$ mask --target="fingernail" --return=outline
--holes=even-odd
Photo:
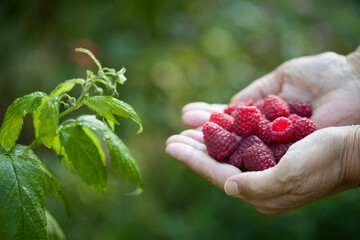
[[[236,182],[232,181],[231,182],[227,182],[225,185],[225,191],[227,195],[235,197],[240,197],[239,189],[238,188],[238,184]]]

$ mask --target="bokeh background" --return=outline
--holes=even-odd
[[[166,138],[187,128],[181,123],[181,107],[187,103],[194,101],[218,103],[228,103],[231,96],[257,78],[273,69],[286,60],[299,56],[316,54],[326,51],[334,51],[341,54],[347,54],[355,49],[360,42],[360,2],[356,0],[281,1],[205,0],[111,0],[107,1],[83,0],[76,1],[70,0],[55,1],[41,0],[3,0],[0,4],[0,115],[2,119],[9,104],[16,98],[36,90],[48,92],[61,82],[69,78],[83,77],[87,68],[95,69],[94,65],[80,54],[74,54],[75,46],[91,49],[105,66],[119,69],[125,65],[128,81],[118,89],[121,99],[133,106],[142,119],[145,131],[136,136],[137,126],[127,119],[122,120],[116,131],[128,146],[139,164],[145,183],[145,191],[138,197],[126,196],[134,188],[112,170],[108,168],[108,193],[98,193],[85,185],[79,177],[68,172],[52,151],[42,148],[36,151],[51,167],[65,186],[71,202],[72,216],[67,220],[64,208],[50,196],[47,207],[60,223],[68,239],[263,239],[359,239],[360,190],[353,190],[327,198],[282,216],[268,216],[258,213],[245,203],[229,197],[164,152]],[[19,143],[29,144],[33,138],[31,117],[27,117]],[[84,108],[78,113],[88,113]]]

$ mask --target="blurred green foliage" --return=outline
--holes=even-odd
[[[153,0],[85,1],[5,0],[0,2],[0,117],[3,118],[7,107],[16,98],[36,90],[47,92],[65,79],[84,76],[85,66],[90,63],[74,53],[75,46],[91,49],[104,65],[115,68],[126,67],[128,81],[119,90],[120,98],[132,105],[142,119],[145,131],[136,136],[137,126],[129,121],[123,121],[116,131],[129,147],[140,166],[145,182],[145,192],[138,197],[129,197],[124,194],[134,189],[114,172],[109,173],[109,191],[104,194],[95,192],[66,170],[52,152],[42,148],[37,151],[55,171],[67,190],[72,208],[72,218],[66,219],[62,206],[50,198],[48,209],[58,220],[64,229],[68,239],[276,239],[357,239],[359,235],[360,190],[353,190],[327,198],[280,217],[262,215],[243,202],[231,198],[164,153],[166,137],[185,129],[181,121],[181,107],[187,103],[197,101],[227,103],[234,94],[255,79],[270,71],[286,60],[303,55],[311,55],[331,50],[346,55],[357,47],[360,37],[360,3],[356,0],[281,1],[201,0]],[[33,137],[31,119],[25,122],[21,143],[29,144]]]

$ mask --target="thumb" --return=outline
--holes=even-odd
[[[263,171],[240,173],[229,177],[225,183],[224,188],[225,192],[230,196],[235,197],[242,199],[263,199],[272,198],[280,195],[286,190],[283,186],[283,184],[276,176],[276,167],[274,167]]]

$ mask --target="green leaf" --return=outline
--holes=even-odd
[[[45,210],[46,200],[46,184],[44,180],[42,170],[29,157],[12,153],[0,153],[0,174],[1,178],[0,185],[0,233],[1,239],[47,239]]]
[[[65,235],[55,219],[49,212],[45,209],[47,224],[47,232],[48,240],[66,240]]]
[[[63,204],[67,212],[67,215],[70,216],[70,210],[69,203],[66,192],[63,186],[54,173],[32,150],[30,147],[21,145],[17,145],[12,149],[11,153],[18,156],[22,156],[30,160],[35,164],[37,165],[39,169],[43,172],[46,187],[55,198],[55,199]]]
[[[99,72],[102,68],[102,67],[100,63],[93,54],[92,52],[86,49],[82,48],[76,48],[75,51],[85,53],[89,55],[90,57],[95,63],[98,67],[99,68]]]
[[[60,136],[61,144],[64,148],[66,154],[68,158],[72,165],[79,175],[88,185],[92,187],[96,190],[101,192],[106,191],[107,186],[106,185],[107,180],[104,162],[104,155],[100,147],[97,142],[96,143],[91,135],[90,137],[88,133],[82,126],[75,126],[72,124],[63,127],[60,131]]]
[[[56,153],[59,159],[63,161],[64,165],[70,170],[74,170],[74,168],[70,161],[71,160],[69,160],[64,148],[61,144],[59,136],[56,136],[54,139],[53,144],[52,142],[52,147]]]
[[[59,109],[58,102],[48,97],[44,97],[40,106],[33,114],[33,118],[35,133],[36,138],[39,138],[46,147],[51,148],[54,139],[57,134],[57,129],[59,121]]]
[[[141,121],[134,109],[128,104],[115,98],[108,96],[94,96],[85,99],[85,103],[88,107],[104,117],[109,121],[109,120],[114,123],[118,124],[113,115],[113,114],[118,116],[132,119],[134,122],[138,124],[139,128],[139,129],[137,133],[143,132],[141,131],[143,130]]]
[[[97,102],[92,100],[85,99],[85,104],[91,109],[103,117],[107,120],[108,124],[112,130],[113,132],[115,128],[115,124],[119,124],[112,113],[107,109]]]
[[[92,115],[85,115],[78,117],[76,123],[81,126],[85,126],[99,133],[103,136],[104,141],[107,146],[111,158],[112,166],[126,179],[130,182],[138,185],[140,191],[137,191],[140,193],[144,187],[141,175],[137,163],[131,155],[128,149],[118,136],[109,129],[108,126],[94,116]]]
[[[64,82],[58,85],[49,95],[50,98],[61,95],[63,93],[68,92],[77,84],[83,85],[85,82],[85,80],[84,79],[80,79],[76,78],[78,79],[71,79],[67,80]]]
[[[47,94],[40,92],[36,92],[29,94],[17,99],[11,104],[7,110],[5,117],[0,130],[0,145],[5,148],[10,148],[14,146],[15,142],[18,138],[22,128],[23,120],[26,114],[34,112],[40,105],[42,101],[42,98]]]

